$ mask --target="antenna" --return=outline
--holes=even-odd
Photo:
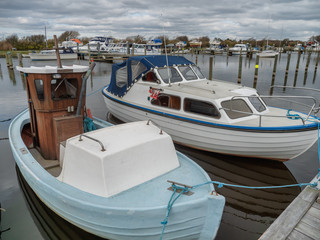
[[[169,86],[171,86],[171,81],[170,74],[171,76],[169,69],[168,58],[166,45],[166,41],[164,27],[164,23],[163,25],[163,29],[164,43],[165,49],[166,61],[167,65],[168,77]],[[162,18],[162,13],[161,16]]]

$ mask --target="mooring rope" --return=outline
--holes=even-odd
[[[177,186],[176,184],[172,183],[171,188],[172,186],[173,192],[167,206],[167,210],[165,218],[161,223],[163,226],[160,238],[160,240],[162,240],[164,233],[166,225],[167,225],[169,216],[173,205],[176,200],[184,193],[188,192],[192,189],[194,189],[198,188],[207,184],[215,184],[220,188],[224,187],[225,186],[238,188],[255,189],[275,189],[280,188],[295,187],[300,186],[298,187],[307,186],[311,186],[315,187],[319,184],[315,182],[313,183],[302,183],[285,185],[273,186],[249,186],[239,185],[224,183],[217,181],[209,181],[207,182],[189,187],[183,186],[185,187]],[[178,190],[182,191],[174,198],[174,196]],[[319,161],[320,163],[320,159],[319,157]]]
[[[95,94],[98,92],[99,92],[106,86],[104,86],[98,89],[93,92],[90,93],[86,95],[87,97]]]

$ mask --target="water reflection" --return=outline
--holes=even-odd
[[[56,214],[50,209],[40,200],[27,183],[23,177],[18,167],[16,165],[16,170],[19,183],[21,189],[22,189],[25,201],[29,211],[37,227],[44,239],[52,239],[75,240],[102,240],[102,238],[96,236],[84,231],[68,222]]]
[[[15,87],[16,84],[16,79],[15,74],[13,69],[8,68],[8,69],[9,78]]]
[[[216,239],[257,239],[281,213],[300,192],[300,187],[277,189],[271,189],[257,190],[227,187],[219,188],[215,185],[217,192],[226,197],[226,203],[220,228]],[[185,154],[199,164],[209,175],[212,180],[233,184],[252,186],[268,186],[294,184],[297,183],[295,179],[285,165],[280,162],[257,159],[251,159],[229,156],[192,149],[180,146],[176,146],[178,150]]]

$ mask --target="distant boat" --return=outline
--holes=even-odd
[[[235,46],[230,48],[229,49],[229,54],[236,55],[240,55],[241,52],[241,55],[246,55],[248,50],[247,45],[245,44],[235,44]]]
[[[282,161],[291,159],[303,153],[315,143],[318,137],[317,130],[319,119],[311,114],[317,112],[314,103],[306,113],[292,110],[293,104],[290,109],[284,109],[284,107],[268,106],[263,99],[270,98],[275,98],[275,96],[260,96],[255,89],[228,82],[216,80],[208,81],[196,65],[182,56],[161,56],[140,56],[128,58],[125,62],[113,65],[110,84],[104,88],[102,92],[108,109],[113,115],[122,121],[127,122],[151,119],[169,133],[176,143],[198,149],[226,154],[250,157],[264,158]],[[284,103],[283,98],[289,101],[298,100],[298,96],[284,97],[277,98],[279,103]],[[315,101],[313,98],[306,96],[304,100]]]
[[[32,61],[40,61],[51,60],[55,60],[57,59],[56,54],[56,50],[43,50],[38,53],[29,53],[29,57],[30,57]],[[65,48],[59,50],[61,60],[70,60],[77,59],[77,53],[76,53],[70,48]]]
[[[111,239],[158,239],[162,236],[166,239],[213,239],[218,231],[226,198],[215,193],[213,184],[208,184],[181,195],[168,215],[168,206],[171,196],[175,193],[174,186],[190,186],[211,181],[206,172],[186,156],[176,151],[170,136],[149,121],[131,123],[115,126],[96,118],[84,120],[84,98],[86,79],[90,74],[87,66],[75,66],[49,67],[17,67],[18,70],[26,74],[28,90],[29,108],[17,116],[11,123],[9,130],[9,139],[11,148],[18,167],[27,183],[41,200],[45,204],[53,211],[75,226],[100,237]],[[98,129],[84,133],[84,129],[94,127]],[[161,222],[167,220],[164,231]],[[175,185],[168,184],[167,180],[172,180]]]
[[[266,50],[264,51],[263,51],[259,53],[257,53],[257,57],[258,56],[261,58],[273,58],[280,53],[273,50]]]

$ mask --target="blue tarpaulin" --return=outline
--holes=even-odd
[[[146,73],[151,69],[157,67],[163,67],[167,66],[167,60],[165,55],[152,55],[148,56],[136,56],[128,58],[125,62],[121,63],[114,64],[112,67],[112,71],[111,80],[107,90],[111,93],[120,97],[126,94],[127,88],[133,84],[135,79],[132,79],[132,73],[131,64],[133,61],[142,63],[145,67],[147,69],[140,73],[136,78],[140,78],[142,74]],[[168,60],[168,66],[178,65],[182,65],[186,64],[189,65],[194,63],[181,56],[167,56]],[[127,80],[125,85],[121,87],[117,86],[117,70],[127,67]]]

